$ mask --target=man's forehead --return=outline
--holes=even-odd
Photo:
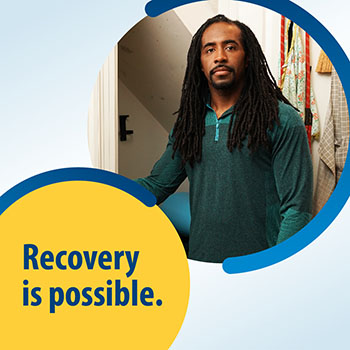
[[[201,44],[203,46],[209,42],[213,42],[213,43],[230,40],[241,42],[241,32],[240,28],[236,25],[232,23],[222,22],[218,22],[212,24],[204,30],[202,37]]]

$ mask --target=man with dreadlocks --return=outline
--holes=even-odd
[[[272,75],[260,46],[253,32],[243,23],[230,20],[221,14],[206,21],[193,37],[189,51],[178,117],[170,136],[166,151],[154,167],[150,176],[136,181],[153,193],[160,203],[176,190],[187,176],[189,180],[190,191],[191,226],[189,240],[189,258],[209,262],[222,262],[225,258],[257,252],[280,243],[301,229],[311,219],[312,177],[312,168],[305,128],[299,115],[282,94]]]

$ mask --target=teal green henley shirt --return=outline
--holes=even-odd
[[[231,153],[227,147],[228,128],[233,106],[218,119],[214,110],[208,104],[206,116],[202,148],[202,160],[192,167],[187,163],[184,168],[178,151],[172,159],[174,139],[171,132],[165,152],[156,164],[148,177],[135,180],[140,184],[153,193],[159,204],[176,190],[187,176],[189,180],[191,219],[189,242],[189,259],[210,262],[221,262],[226,258],[254,253],[275,245],[290,237],[308,223],[311,218],[312,190],[312,166],[308,143],[304,125],[297,112],[290,106],[280,102],[279,107],[280,125],[275,124],[273,130],[268,132],[271,147],[269,150],[261,147],[253,154],[247,147],[247,138],[241,150],[235,148]]]

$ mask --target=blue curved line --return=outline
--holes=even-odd
[[[260,252],[245,256],[228,258],[223,263],[223,270],[229,274],[246,272],[266,267],[272,265],[290,257],[308,245],[318,237],[332,222],[343,207],[349,196],[350,190],[349,171],[349,157],[347,157],[343,172],[340,180],[332,195],[320,212],[308,225],[290,238],[276,246]],[[350,66],[348,57],[335,39],[321,23],[305,10],[292,2],[287,0],[236,0],[259,5],[284,15],[300,26],[313,37],[327,54],[338,73],[348,100],[350,95]],[[153,0],[146,4],[146,13],[150,16],[155,17],[162,13],[178,6],[194,2],[193,0]]]
[[[149,17],[155,17],[163,13],[176,7],[177,7],[188,4],[194,2],[205,1],[207,0],[166,0],[168,1],[160,0],[152,0],[147,3],[145,7],[145,11]]]
[[[156,204],[156,200],[155,196],[134,181],[120,175],[107,171],[91,168],[78,168],[66,168],[53,170],[36,175],[21,182],[3,194],[0,198],[0,215],[10,206],[19,199],[29,193],[39,188],[56,183],[70,181],[89,181],[104,184],[115,187],[133,196],[146,205],[146,206],[151,207]]]

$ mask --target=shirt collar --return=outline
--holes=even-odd
[[[221,118],[231,115],[233,111],[234,107],[234,105],[233,105],[222,114]],[[206,108],[212,111],[216,114],[214,110],[210,105],[210,98],[209,100],[206,104]]]

